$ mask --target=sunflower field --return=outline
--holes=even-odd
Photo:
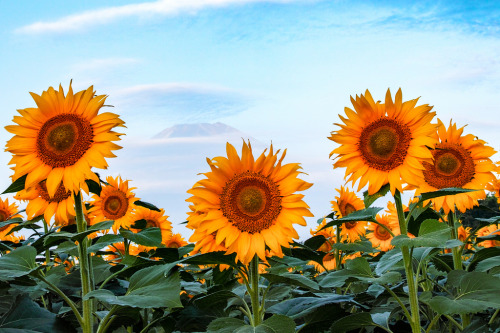
[[[208,332],[217,333],[426,332],[500,333],[500,191],[500,164],[492,160],[496,150],[452,121],[441,121],[428,104],[418,104],[418,99],[404,101],[400,90],[393,96],[388,89],[384,102],[374,100],[369,91],[351,98],[352,108],[346,107],[331,132],[333,168],[345,168],[344,185],[332,192],[331,213],[318,219],[309,239],[300,239],[294,225],[307,226],[305,217],[313,217],[304,194],[313,184],[305,182],[300,164],[285,162],[286,151],[270,146],[265,151],[254,151],[250,141],[242,142],[241,148],[226,143],[226,156],[207,158],[207,167],[188,191],[189,210],[185,224],[188,240],[173,232],[168,212],[136,197],[136,189],[120,177],[103,176],[109,158],[115,158],[125,124],[117,114],[105,111],[106,95],[96,95],[93,87],[74,93],[70,84],[68,90],[50,88],[41,94],[30,93],[37,107],[20,109],[6,129],[12,135],[5,148],[11,155],[12,183],[3,193],[11,196],[0,201],[0,332]],[[374,207],[385,199],[386,208]]]

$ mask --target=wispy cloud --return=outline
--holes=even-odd
[[[15,32],[28,34],[49,33],[63,33],[79,31],[99,25],[104,25],[123,18],[136,17],[141,18],[155,16],[163,16],[174,15],[182,13],[193,13],[206,8],[212,8],[263,2],[274,3],[285,3],[294,2],[294,0],[181,0],[158,0],[158,1],[110,7],[86,11],[81,13],[67,16],[52,21],[36,22],[19,28]]]

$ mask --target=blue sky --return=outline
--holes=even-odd
[[[221,121],[251,135],[264,143],[273,142],[277,147],[288,148],[288,161],[302,163],[314,185],[311,205],[316,216],[327,214],[334,189],[344,183],[342,170],[333,171],[328,156],[335,144],[326,139],[343,108],[350,105],[349,97],[369,89],[376,99],[383,99],[387,87],[394,93],[400,86],[406,99],[421,96],[420,102],[434,105],[439,117],[446,122],[451,118],[499,150],[500,32],[500,4],[496,1],[370,1],[258,0],[171,0],[167,1],[74,2],[69,5],[67,1],[32,2],[0,1],[0,55],[1,124],[9,125],[16,109],[34,106],[28,91],[39,93],[60,83],[66,88],[72,78],[74,88],[80,90],[94,83],[98,94],[109,94],[108,101],[127,123],[125,143],[148,139],[165,128],[180,123],[210,122]],[[126,163],[114,162],[112,173],[128,179]],[[1,185],[8,185],[9,168],[5,167]],[[0,162],[4,166],[11,156],[3,152]],[[4,143],[10,136],[4,130],[0,137]],[[192,185],[196,179],[196,174],[184,183]],[[174,213],[176,221],[186,218]],[[149,197],[146,191],[139,197]],[[219,155],[225,152],[222,144]]]

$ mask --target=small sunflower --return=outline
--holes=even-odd
[[[188,245],[188,244],[184,239],[179,233],[175,233],[177,234],[173,234],[165,243],[165,246],[168,248],[179,248]]]
[[[499,225],[495,224],[491,224],[491,225],[479,229],[476,236],[479,237],[489,236],[494,235],[500,235],[500,232]],[[496,240],[487,240],[479,243],[476,245],[481,246],[486,248],[493,247],[500,247],[500,241]]]
[[[115,234],[120,227],[129,228],[134,220],[132,212],[136,207],[134,202],[138,200],[132,190],[136,188],[129,188],[128,180],[123,181],[120,176],[115,178],[108,176],[105,181],[110,185],[103,186],[100,196],[94,194],[92,197],[93,201],[89,203],[93,206],[89,210],[92,225],[102,221],[111,220],[115,222],[113,225],[113,229]]]
[[[493,148],[486,146],[484,141],[476,138],[473,134],[462,135],[464,127],[459,128],[450,121],[450,125],[447,130],[442,122],[438,120],[438,130],[439,142],[432,146],[433,161],[423,163],[424,169],[424,181],[418,185],[416,194],[435,191],[444,188],[457,188],[474,189],[478,191],[457,194],[431,199],[434,207],[438,212],[442,208],[446,214],[450,211],[454,212],[456,207],[462,213],[478,204],[478,199],[486,198],[485,189],[488,183],[494,179],[493,172],[496,168],[490,158],[495,152]]]
[[[282,165],[286,150],[279,158],[279,151],[274,153],[272,144],[268,155],[265,151],[255,160],[250,144],[243,142],[241,159],[232,144],[226,144],[227,157],[216,157],[211,160],[206,159],[212,171],[203,174],[208,178],[199,181],[188,192],[193,196],[186,200],[193,204],[195,210],[206,213],[206,217],[200,221],[189,216],[187,227],[195,230],[191,240],[198,238],[195,234],[214,235],[217,244],[224,242],[224,246],[228,249],[227,253],[236,253],[236,259],[247,265],[255,255],[265,261],[266,245],[275,255],[282,256],[281,246],[288,246],[291,240],[299,237],[292,224],[307,225],[303,216],[312,216],[306,203],[302,201],[303,195],[294,192],[305,190],[312,185],[296,177],[301,174],[299,163]]]
[[[4,200],[0,198],[0,222],[8,221],[8,220],[19,217],[23,217],[17,212],[19,211],[18,207],[16,203],[10,203],[8,198]],[[6,235],[18,224],[10,224],[0,228],[0,240],[7,240],[14,241],[11,239],[14,239],[12,235]]]
[[[487,190],[494,193],[494,194],[497,199],[497,201],[500,205],[500,179],[499,179],[495,177],[495,178],[491,180],[491,182],[486,185],[486,190]]]
[[[50,225],[51,220],[55,215],[55,224],[63,226],[69,224],[71,220],[76,216],[75,209],[74,199],[70,191],[66,190],[62,182],[60,182],[55,194],[51,197],[48,193],[45,180],[36,185],[25,189],[17,193],[15,198],[19,200],[28,200],[26,211],[28,219],[32,219],[35,217],[43,214],[46,223]]]
[[[105,248],[104,251],[109,252],[114,252],[114,254],[111,254],[103,255],[103,259],[110,262],[113,265],[115,265],[121,262],[121,261],[125,255],[125,244],[122,242],[117,242],[119,243],[114,243],[111,245]],[[128,250],[129,254],[133,256],[137,256],[140,252],[140,249],[138,245],[129,242],[129,246]]]
[[[88,188],[84,180],[92,179],[98,182],[96,175],[91,171],[92,167],[106,169],[108,165],[104,158],[115,157],[112,151],[122,148],[111,141],[118,141],[121,134],[111,130],[116,127],[123,126],[124,122],[115,114],[109,112],[98,114],[106,99],[105,95],[96,96],[92,86],[86,90],[73,94],[71,83],[66,97],[61,85],[58,92],[51,87],[40,95],[30,93],[38,107],[18,110],[21,116],[15,116],[13,120],[17,125],[5,126],[6,130],[15,135],[7,142],[6,150],[14,155],[9,164],[13,164],[14,173],[12,177],[14,181],[26,174],[25,188],[31,188],[46,179],[47,191],[52,198],[55,194],[62,180],[67,191],[76,192],[83,188],[88,194]]]
[[[418,184],[423,177],[421,160],[430,160],[432,156],[426,146],[434,145],[435,141],[435,125],[430,123],[436,113],[429,111],[433,108],[427,104],[416,107],[418,99],[403,102],[401,89],[399,89],[393,102],[389,89],[386,93],[385,104],[374,101],[369,91],[359,97],[351,98],[355,111],[345,107],[347,118],[340,116],[344,124],[335,124],[342,128],[331,133],[329,139],[341,145],[330,153],[330,157],[336,153],[338,160],[334,163],[334,167],[346,167],[345,177],[354,184],[359,179],[358,191],[368,183],[368,191],[370,195],[375,193],[384,185],[389,183],[391,191],[394,195],[396,188],[401,192],[403,183]]]
[[[365,208],[364,202],[353,192],[348,189],[341,186],[340,190],[336,189],[339,194],[340,195],[334,198],[337,200],[331,201],[333,210],[339,218],[344,217],[355,211],[361,210]],[[348,240],[350,243],[360,239],[360,236],[365,235],[367,222],[363,221],[357,221],[355,222],[347,222],[341,225],[341,237],[343,241]]]
[[[162,209],[158,211],[151,210],[147,208],[139,206],[136,206],[135,210],[133,214],[132,220],[136,221],[141,219],[146,221],[146,228],[152,227],[156,227],[161,230],[162,238],[162,242],[165,243],[172,235],[172,226],[171,222],[167,220],[168,216],[165,215],[165,211]]]
[[[385,228],[378,224],[374,223],[369,223],[368,230],[372,232],[367,234],[366,236],[371,243],[373,247],[381,250],[382,251],[388,251],[393,248],[390,241],[394,238]],[[390,229],[396,236],[400,234],[399,226],[397,227],[392,227],[391,220],[389,215],[377,215],[376,220]]]
[[[321,272],[325,271],[325,268],[329,270],[335,269],[337,265],[335,257],[333,250],[333,246],[336,242],[336,235],[335,231],[333,227],[322,229],[326,224],[326,219],[322,219],[324,220],[319,224],[315,230],[310,231],[311,235],[316,236],[320,235],[324,236],[326,240],[317,250],[318,251],[326,253],[326,254],[323,258],[323,266],[318,263],[314,261],[310,261],[308,264],[314,266],[317,272],[321,273]]]

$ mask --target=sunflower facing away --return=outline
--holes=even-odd
[[[368,183],[368,194],[374,194],[385,184],[389,183],[392,195],[397,188],[401,193],[403,183],[418,184],[423,177],[421,160],[429,160],[433,157],[426,147],[435,144],[435,125],[430,123],[436,113],[429,111],[433,108],[427,104],[416,106],[418,99],[403,102],[401,89],[399,89],[393,102],[389,89],[386,93],[385,104],[374,101],[369,91],[366,90],[365,96],[361,95],[351,99],[355,111],[345,107],[346,118],[339,115],[344,124],[335,124],[342,128],[337,131],[333,131],[329,139],[341,145],[330,153],[330,157],[336,153],[338,160],[334,163],[334,167],[346,167],[345,177],[354,184],[359,178],[358,191]]]
[[[492,172],[496,168],[490,158],[495,152],[493,148],[486,146],[484,141],[476,138],[473,134],[462,135],[464,127],[459,128],[450,122],[448,130],[442,122],[438,119],[438,130],[439,142],[432,146],[433,161],[424,163],[424,180],[417,189],[416,194],[434,191],[444,188],[459,188],[474,189],[478,191],[457,194],[431,199],[435,209],[438,211],[442,208],[446,214],[450,211],[455,211],[455,207],[462,212],[478,204],[477,200],[485,198],[485,186],[495,178]]]
[[[92,86],[86,90],[73,94],[71,83],[66,97],[61,85],[58,92],[51,87],[40,95],[30,93],[38,107],[18,110],[21,116],[14,116],[13,121],[18,124],[4,127],[15,136],[7,142],[6,148],[13,156],[9,164],[13,164],[14,175],[12,177],[14,181],[26,174],[25,188],[30,188],[45,180],[48,194],[52,197],[56,194],[61,181],[69,192],[77,192],[83,188],[88,194],[88,188],[84,179],[92,179],[98,182],[96,175],[91,171],[92,167],[106,169],[107,165],[105,157],[116,157],[111,151],[122,148],[111,141],[118,141],[121,134],[111,130],[115,127],[120,126],[124,127],[124,122],[115,114],[109,112],[98,114],[106,99],[105,95],[96,96]]]
[[[91,215],[91,225],[112,219],[114,221],[113,228],[114,232],[116,233],[120,227],[128,228],[132,225],[134,218],[132,212],[136,207],[134,202],[138,200],[132,190],[136,188],[129,188],[128,181],[129,180],[123,181],[120,176],[115,178],[108,176],[105,181],[110,185],[106,185],[102,188],[100,196],[94,194],[90,203],[93,207],[89,209],[89,215]]]
[[[76,215],[74,204],[74,199],[70,191],[66,190],[62,182],[60,184],[53,196],[49,196],[45,181],[42,181],[35,186],[22,190],[16,194],[16,199],[21,200],[28,200],[26,211],[29,220],[35,217],[43,214],[47,224],[50,224],[52,217],[55,217],[55,221],[57,225],[67,225]]]
[[[335,197],[336,200],[332,201],[331,202],[333,210],[339,218],[344,217],[355,211],[361,210],[365,208],[364,203],[356,194],[341,186],[340,190],[336,189],[340,196]],[[341,225],[341,237],[343,241],[348,240],[348,242],[354,242],[365,234],[367,222],[361,221],[357,221],[355,222],[347,222]]]
[[[162,208],[160,211],[156,211],[140,206],[136,206],[133,214],[132,221],[142,220],[146,220],[146,228],[152,227],[156,227],[160,229],[162,236],[162,243],[165,243],[172,235],[172,226],[171,222],[167,220],[168,216],[165,215],[165,212]]]
[[[9,204],[9,200],[8,198],[4,200],[0,199],[0,223],[14,218],[22,217],[18,213],[19,209],[16,203]],[[12,235],[6,235],[18,224],[9,224],[0,228],[0,240],[11,240]]]
[[[232,144],[226,144],[227,157],[216,157],[211,160],[206,159],[212,171],[203,174],[207,177],[197,182],[188,192],[193,196],[186,200],[192,203],[194,210],[207,213],[203,220],[188,217],[188,228],[195,229],[190,241],[197,239],[197,234],[212,235],[216,244],[224,244],[228,253],[236,253],[236,259],[247,265],[256,254],[264,261],[266,246],[277,256],[282,256],[281,246],[289,246],[289,242],[299,237],[292,224],[307,225],[303,216],[312,216],[306,203],[302,201],[303,195],[294,192],[308,189],[312,185],[296,177],[301,174],[299,164],[295,163],[282,165],[286,150],[278,160],[279,150],[274,153],[272,145],[267,155],[265,151],[255,160],[250,144],[243,142],[241,159]]]
[[[391,241],[393,237],[386,229],[378,224],[374,223],[370,223],[368,227],[369,232],[366,236],[371,243],[374,248],[378,248],[382,251],[388,251],[393,248]],[[392,227],[391,222],[390,215],[377,215],[376,220],[390,229],[393,233],[396,236],[400,234],[400,230],[399,227]]]

